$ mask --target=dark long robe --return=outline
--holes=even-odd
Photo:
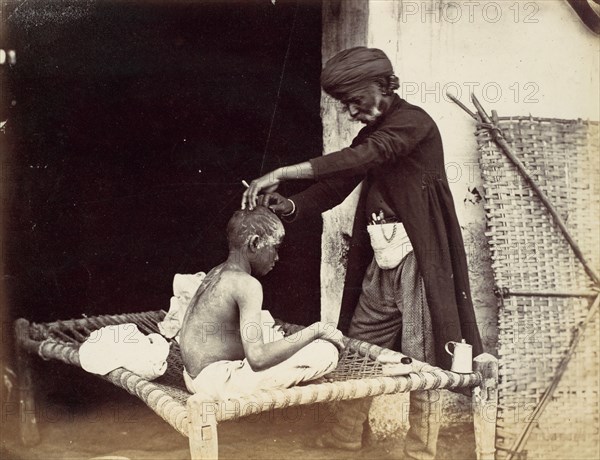
[[[365,180],[360,196],[354,221],[340,315],[338,326],[343,333],[347,331],[360,294],[364,273],[373,256],[368,236],[365,203],[370,186],[376,181],[384,199],[403,223],[413,248],[423,278],[432,320],[437,365],[449,370],[452,357],[445,352],[444,347],[447,342],[464,340],[473,346],[473,357],[483,351],[471,298],[464,245],[445,171],[442,141],[438,128],[432,118],[422,109],[409,103],[395,95],[391,104],[375,124],[363,128],[348,148],[310,160],[318,182],[302,192],[291,197],[296,205],[295,221],[301,221],[303,216],[324,212],[343,201],[361,180]]]

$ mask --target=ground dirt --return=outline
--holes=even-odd
[[[18,431],[19,419],[14,405],[5,406],[2,419],[2,435],[1,459],[51,460],[56,459],[137,459],[178,460],[189,459],[188,441],[138,399],[117,388],[109,389],[103,381],[100,385],[106,394],[92,402],[79,400],[65,404],[63,396],[37,394],[38,420],[42,442],[32,448],[20,445]],[[314,440],[333,421],[329,405],[313,405],[279,410],[220,424],[218,430],[220,459],[270,459],[295,458],[304,460],[323,459],[373,459],[402,458],[403,439],[399,438],[375,442],[367,438],[365,447],[357,453],[314,447]],[[469,423],[441,429],[438,445],[438,459],[475,460],[473,428]]]

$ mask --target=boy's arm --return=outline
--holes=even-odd
[[[271,343],[264,343],[262,331],[261,314],[263,295],[261,284],[254,277],[248,276],[240,280],[234,288],[233,297],[238,304],[240,316],[240,333],[246,359],[254,371],[264,370],[282,362],[316,339],[322,338],[331,342],[338,347],[342,347],[341,332],[326,323],[318,322],[292,335]]]

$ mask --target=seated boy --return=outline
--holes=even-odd
[[[202,393],[215,400],[225,399],[261,389],[288,388],[300,382],[315,379],[333,370],[337,366],[338,347],[342,347],[342,334],[332,326],[318,322],[290,336],[268,343],[264,340],[261,322],[261,310],[263,297],[262,286],[254,276],[262,276],[269,272],[278,260],[278,248],[284,236],[284,228],[278,217],[267,208],[259,206],[253,210],[240,210],[235,212],[227,226],[229,253],[227,260],[210,271],[202,282],[187,308],[181,329],[180,344],[184,368],[184,378],[188,390],[193,393]]]

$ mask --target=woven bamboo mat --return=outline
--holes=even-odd
[[[476,133],[484,182],[488,230],[487,235],[492,253],[492,266],[497,287],[524,292],[579,292],[589,290],[589,278],[546,209],[509,160],[485,130]],[[499,343],[500,373],[498,435],[499,459],[504,456],[531,417],[533,410],[551,381],[569,346],[574,328],[584,319],[591,300],[583,297],[563,297],[511,295],[502,300],[499,313]],[[500,119],[499,125],[517,157],[521,160],[558,211],[572,235],[596,271],[600,265],[600,232],[599,228],[600,186],[599,126],[597,122],[516,117]],[[597,314],[594,323],[590,325],[549,405],[537,421],[537,425],[526,447],[528,459],[543,458],[598,458],[599,323]]]

